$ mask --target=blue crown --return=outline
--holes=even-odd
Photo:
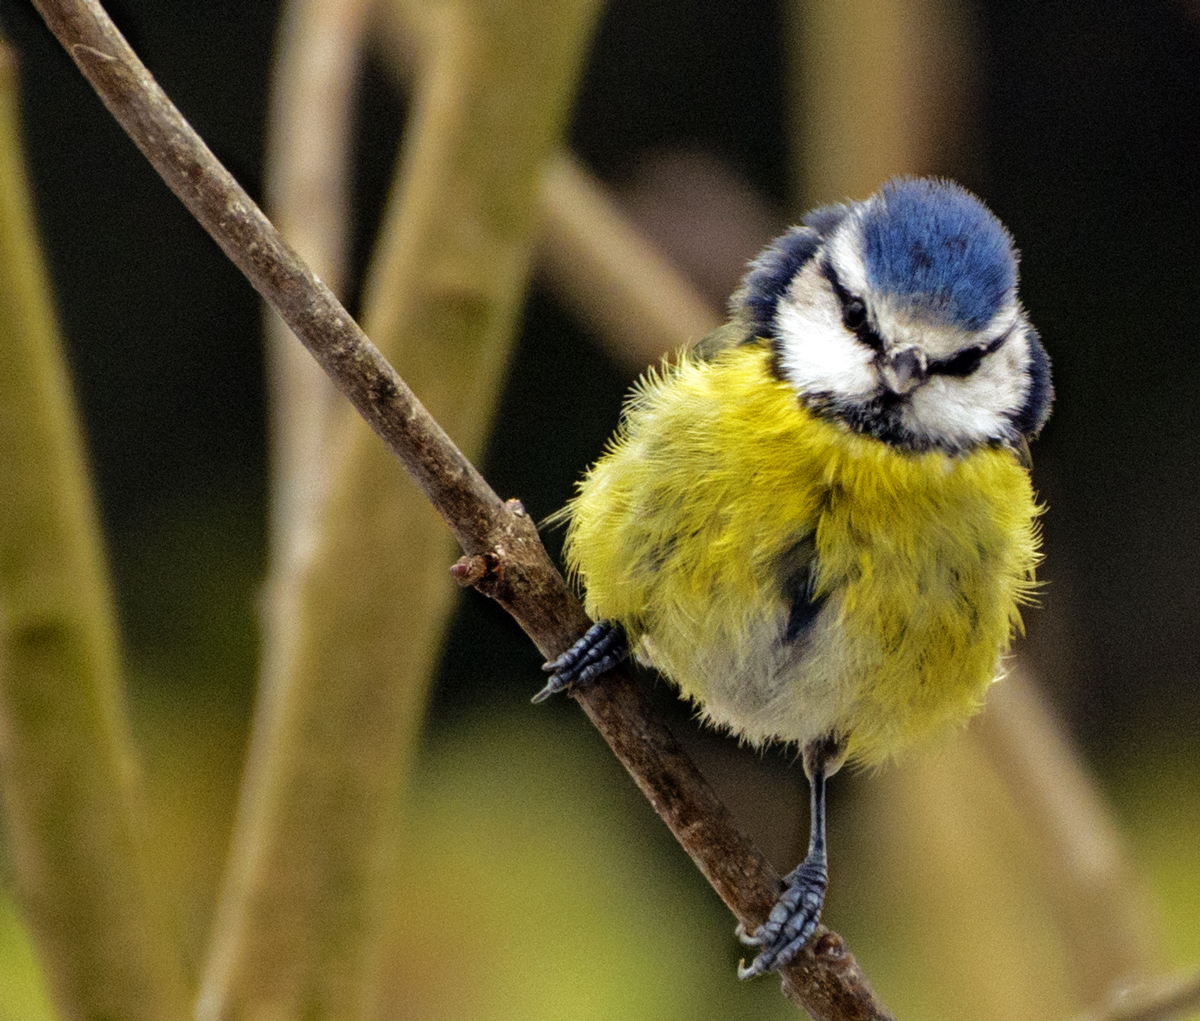
[[[952,182],[929,179],[897,178],[886,183],[874,199],[864,204],[861,218],[868,281],[872,289],[911,300],[913,306],[929,311],[947,323],[973,331],[982,328],[1013,295],[1017,281],[1017,260],[1011,237],[997,218],[973,195]]]

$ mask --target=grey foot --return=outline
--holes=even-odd
[[[738,978],[746,979],[784,968],[807,943],[819,923],[828,881],[827,867],[823,860],[804,862],[786,877],[787,887],[772,910],[768,919],[752,936],[746,934],[739,925],[738,934],[743,943],[762,948],[749,967],[739,965]]]
[[[540,703],[572,684],[586,684],[620,664],[630,654],[625,632],[621,627],[606,620],[594,624],[567,652],[543,665],[543,670],[551,675],[544,688],[533,697],[532,702]]]

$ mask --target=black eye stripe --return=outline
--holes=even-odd
[[[927,371],[953,377],[962,377],[972,374],[979,366],[984,356],[984,348],[974,347],[959,352],[950,358],[937,361],[929,365]]]
[[[984,346],[966,348],[947,358],[929,362],[927,370],[931,375],[935,373],[953,377],[964,377],[972,374],[982,362],[983,358],[999,349],[1011,334],[1011,330],[996,338]]]
[[[820,263],[820,271],[829,283],[841,305],[843,324],[866,346],[877,352],[881,352],[885,349],[882,339],[870,323],[865,303],[862,298],[851,294],[842,284],[829,259],[825,256]],[[1013,333],[1011,329],[985,345],[967,348],[943,359],[932,360],[928,363],[927,372],[953,377],[966,377],[975,372],[985,357],[999,349]]]
[[[878,352],[883,350],[883,341],[869,323],[865,302],[860,298],[851,294],[842,285],[828,258],[824,258],[820,265],[820,270],[831,286],[841,306],[843,322],[847,329],[854,333],[863,344]]]
[[[851,301],[856,301],[862,304],[861,299],[855,298],[845,289],[832,266],[830,260],[826,257],[820,262],[820,269],[822,274],[830,284],[844,311]]]

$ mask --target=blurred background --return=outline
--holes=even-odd
[[[900,17],[893,3],[798,6],[714,0],[612,1],[602,9],[570,118],[569,146],[718,311],[749,257],[812,204],[866,196],[892,168],[846,157],[875,137],[912,146],[904,169],[948,174],[985,198],[1022,249],[1021,295],[1052,356],[1058,402],[1034,454],[1034,481],[1047,506],[1041,607],[1030,609],[1018,659],[1043,688],[1112,806],[1164,934],[1163,967],[1200,963],[1200,417],[1200,6],[1190,0],[929,4],[894,37],[905,75],[884,84],[871,120],[839,111],[872,70],[870,27]],[[199,972],[229,839],[257,683],[261,589],[267,565],[267,441],[262,310],[255,294],[124,137],[28,3],[0,0],[0,30],[18,56],[28,169],[94,474],[118,599],[131,702],[160,849],[179,892],[179,923],[191,969]],[[739,986],[731,920],[570,702],[528,707],[539,680],[537,651],[499,608],[470,591],[458,600],[428,707],[405,817],[411,912],[394,935],[395,995],[410,1017],[582,1017],[789,1016],[772,980]],[[1040,893],[1019,828],[982,852],[968,843],[954,860],[957,822],[904,801],[888,774],[923,768],[918,754],[879,775],[838,776],[832,791],[833,886],[825,920],[845,936],[886,1002],[903,1018],[1022,1016],[1020,1004],[1041,1003],[1040,1017],[1066,1016],[1078,1003],[1058,978],[1064,953],[1037,915]],[[622,399],[641,366],[604,345],[536,267],[481,469],[502,497],[518,496],[537,520],[561,506],[614,427]],[[250,193],[261,197],[267,94],[279,12],[274,2],[113,0],[108,10],[171,97]],[[698,729],[662,683],[647,679],[657,703],[780,869],[803,854],[805,782],[786,751],[753,754]],[[348,300],[353,313],[403,135],[409,94],[377,40],[364,61],[355,123]],[[429,943],[431,929],[458,927],[473,913],[460,948],[482,963],[469,979]],[[983,788],[966,799],[979,817],[1020,817],[1003,788]],[[862,18],[863,59],[826,21]],[[900,103],[922,105],[925,135],[913,138]],[[1024,955],[1038,963],[1015,980],[1001,965]],[[928,754],[952,765],[963,752],[951,743]],[[949,856],[937,866],[918,841],[930,840]],[[940,916],[959,919],[938,938],[927,933]],[[10,912],[4,939],[20,952]]]

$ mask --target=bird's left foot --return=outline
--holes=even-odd
[[[535,703],[540,703],[572,684],[586,684],[620,664],[629,654],[628,642],[623,627],[606,620],[602,620],[595,624],[567,652],[543,665],[543,670],[551,675],[545,686],[531,699]]]
[[[828,881],[827,867],[823,857],[819,860],[807,859],[785,878],[787,887],[773,908],[767,921],[749,936],[739,924],[737,935],[744,944],[762,948],[749,966],[738,965],[738,978],[746,979],[784,968],[809,941],[819,922]]]

